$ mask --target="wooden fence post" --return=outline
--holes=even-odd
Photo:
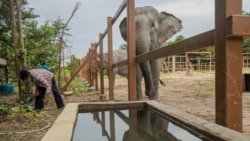
[[[231,15],[235,14],[242,15],[242,0],[215,0],[215,40],[216,62],[216,77],[215,75],[216,83],[216,123],[238,131],[242,133],[242,37],[234,37],[226,38],[226,18]]]

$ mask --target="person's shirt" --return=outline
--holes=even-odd
[[[37,85],[43,87],[47,88],[46,89],[46,93],[47,93],[51,92],[52,84],[52,79],[54,76],[54,74],[44,69],[34,69],[29,71],[32,77],[32,81]]]
[[[41,66],[41,69],[46,69],[44,70],[50,71],[49,67],[47,67],[49,66],[45,64]]]

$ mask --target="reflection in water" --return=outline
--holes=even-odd
[[[137,134],[136,138],[130,137],[130,133],[129,130],[125,132],[123,139],[123,141],[131,141],[135,140],[140,141],[180,141],[177,137],[173,136],[168,130],[169,121],[166,120],[159,116],[158,116],[147,110],[141,110],[139,111],[135,111],[137,113],[133,113],[134,111],[130,111],[131,114],[129,115],[136,115],[134,116],[135,118],[133,119],[137,119],[137,123],[136,128]]]
[[[177,126],[166,119],[148,110],[116,110],[114,111],[104,111],[85,113],[79,113],[78,116],[76,125],[74,131],[73,137],[73,141],[83,141],[81,140],[92,141],[181,141],[201,141],[201,139],[195,136],[189,132],[184,129]]]

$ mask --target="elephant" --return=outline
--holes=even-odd
[[[123,50],[119,49],[118,50],[114,50],[113,53],[113,63],[117,63],[122,61],[127,60],[127,50]],[[116,74],[120,74],[118,75],[128,78],[128,68],[126,64],[125,66],[123,66],[117,67],[113,69],[114,81],[115,84],[115,78]],[[104,53],[103,56],[103,68],[107,70],[108,68],[108,53]],[[100,55],[98,55],[97,60],[97,64],[100,69]],[[166,86],[164,82],[160,79],[159,80],[159,81],[162,86]],[[137,64],[137,69],[139,69],[139,75],[141,76],[142,74],[140,70],[139,64],[138,66]],[[165,60],[165,58],[163,58],[161,62],[161,65]]]
[[[114,50],[113,53],[113,63],[117,63],[122,61],[127,60],[127,51],[119,49],[118,50]],[[128,73],[127,66],[119,66],[121,67],[117,67],[113,69],[113,74],[114,82],[115,84],[115,78],[116,74],[118,74],[122,76],[127,78],[128,77]],[[108,70],[108,53],[103,53],[103,68],[106,70]],[[97,60],[97,64],[100,69],[100,55],[98,54]]]
[[[171,37],[182,29],[182,21],[178,18],[173,15],[163,11],[160,14],[153,6],[146,6],[144,7],[139,7],[135,8],[135,39],[136,55],[142,54],[160,48],[162,44],[166,41]],[[160,69],[160,59],[156,59],[154,60],[146,61],[142,63],[139,63],[140,69],[136,69],[137,73],[136,80],[137,85],[136,88],[137,98],[142,98],[142,90],[141,85],[142,77],[144,77],[145,83],[145,93],[149,98],[151,100],[155,100],[159,98],[158,90]],[[121,22],[119,26],[120,32],[123,39],[127,42],[127,18],[125,17]],[[142,75],[138,75],[138,71],[142,71]]]
[[[117,49],[119,50],[114,50],[113,53],[113,63],[117,63],[122,61],[127,60],[127,51],[125,50]],[[122,67],[117,67],[113,69],[114,77],[115,79],[115,75],[118,74],[124,77],[128,77],[128,73],[127,66],[120,66]],[[103,53],[103,67],[106,71],[108,68],[108,53]],[[97,59],[98,67],[100,67],[100,55],[98,55]]]

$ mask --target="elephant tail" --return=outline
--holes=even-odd
[[[161,85],[165,87],[166,87],[166,86],[165,82],[160,79],[159,80]]]

